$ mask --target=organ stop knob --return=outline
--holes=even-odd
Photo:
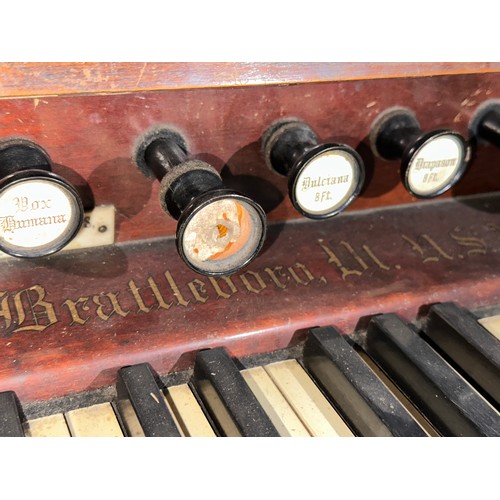
[[[295,119],[283,119],[272,124],[263,135],[262,142],[263,154],[267,165],[279,174],[287,176],[289,196],[295,209],[304,216],[313,219],[325,219],[337,215],[356,199],[363,185],[364,179],[364,167],[362,159],[355,150],[345,144],[327,143],[319,144],[316,134],[305,122]]]
[[[265,212],[256,202],[241,194],[225,187],[219,174],[212,166],[205,162],[189,158],[187,144],[183,137],[175,131],[168,129],[163,129],[147,135],[137,149],[135,157],[138,167],[147,177],[156,177],[160,182],[160,201],[162,209],[177,221],[176,242],[179,255],[190,268],[201,274],[208,275],[222,275],[232,273],[246,265],[256,257],[262,246],[265,238],[267,225]]]
[[[6,139],[0,143],[0,250],[12,256],[30,258],[45,256],[58,251],[67,245],[76,235],[83,221],[83,207],[80,197],[74,187],[62,177],[53,173],[51,159],[41,147],[30,141],[22,139]]]
[[[445,192],[458,182],[465,172],[471,155],[470,148],[464,138],[457,132],[447,129],[438,129],[427,132],[422,132],[418,121],[413,113],[409,109],[396,107],[385,111],[374,122],[370,136],[371,147],[376,155],[387,160],[394,160],[399,159],[401,163],[401,179],[406,189],[413,195],[420,198],[429,198],[437,196]]]
[[[489,100],[484,103],[478,108],[471,121],[469,127],[472,134],[481,140],[488,142],[500,148],[500,100]]]

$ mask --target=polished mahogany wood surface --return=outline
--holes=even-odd
[[[132,159],[138,140],[152,128],[165,125],[174,127],[184,134],[194,157],[208,161],[219,171],[227,184],[256,199],[265,209],[271,222],[300,218],[288,199],[286,179],[267,168],[262,157],[260,139],[266,128],[279,117],[292,116],[306,120],[323,141],[343,142],[357,149],[367,166],[367,181],[361,196],[349,207],[349,211],[416,202],[400,183],[398,162],[382,161],[372,155],[367,139],[374,119],[388,107],[406,106],[414,110],[424,130],[447,127],[467,135],[470,118],[481,103],[500,96],[500,73],[481,73],[413,78],[398,78],[310,82],[293,85],[276,85],[179,89],[144,92],[3,99],[0,122],[0,138],[16,136],[33,140],[46,149],[56,164],[55,170],[81,188],[89,204],[113,204],[116,208],[116,241],[142,240],[174,234],[176,223],[161,211],[158,198],[158,182],[147,179],[138,171]],[[500,149],[481,143],[465,177],[447,196],[500,190],[500,177],[490,169],[500,159]]]
[[[236,357],[292,346],[301,341],[303,328],[333,324],[348,334],[363,325],[364,317],[381,312],[396,312],[411,322],[423,305],[440,301],[453,301],[472,309],[500,302],[500,199],[491,196],[475,203],[460,195],[500,191],[500,177],[497,173],[500,149],[480,143],[463,181],[438,201],[417,201],[401,186],[398,164],[374,158],[367,144],[374,117],[391,106],[408,106],[415,111],[423,129],[451,127],[467,136],[470,117],[485,100],[500,98],[500,65],[487,63],[447,64],[338,64],[184,63],[152,64],[61,63],[47,64],[0,64],[1,84],[0,139],[14,136],[34,140],[47,150],[55,164],[54,170],[80,188],[87,206],[111,204],[116,208],[116,245],[60,254],[37,260],[4,259],[0,268],[0,390],[15,390],[22,402],[54,398],[112,384],[120,367],[145,361],[162,374],[189,368],[198,349],[223,345]],[[264,251],[249,267],[228,278],[211,279],[194,274],[179,259],[172,236],[177,225],[159,209],[158,184],[141,176],[131,158],[142,134],[164,124],[184,133],[193,156],[212,163],[228,185],[256,199],[266,210],[271,226]],[[345,143],[357,149],[367,166],[367,183],[360,197],[345,213],[329,221],[313,222],[301,218],[288,201],[286,179],[267,169],[262,158],[260,138],[270,123],[288,115],[306,120],[323,141]]]
[[[107,62],[54,63],[28,62],[26,63],[0,63],[0,97],[61,95],[66,94],[129,92],[186,88],[218,87],[281,84],[403,77],[495,72],[500,71],[500,63],[490,62],[416,62],[412,63],[396,62],[362,62],[322,63],[306,62],[298,63],[228,62],[224,63],[200,62],[184,63],[180,62],[162,63],[147,62],[141,63]]]
[[[264,353],[295,345],[303,339],[303,329],[315,326],[335,325],[346,335],[362,328],[371,314],[394,312],[411,322],[428,304],[450,300],[472,310],[500,303],[500,196],[484,195],[475,201],[465,198],[345,214],[328,221],[298,221],[272,224],[264,252],[245,269],[227,278],[211,279],[195,274],[181,263],[172,238],[162,238],[83,251],[72,251],[33,261],[6,259],[0,268],[0,390],[14,390],[22,402],[52,398],[104,386],[114,382],[119,367],[147,361],[160,375],[189,368],[197,351],[205,347],[225,346],[233,357]]]

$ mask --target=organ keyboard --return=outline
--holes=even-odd
[[[31,87],[27,77],[17,93],[4,95],[1,140],[10,145],[13,137],[47,151],[53,174],[75,189],[84,209],[82,229],[67,248],[41,255],[30,250],[30,237],[18,238],[28,249],[23,260],[4,254],[0,271],[0,436],[498,436],[500,432],[500,218],[500,178],[495,171],[500,151],[495,144],[496,112],[486,113],[488,133],[480,138],[472,133],[486,128],[476,114],[500,95],[499,65],[365,66],[363,75],[345,75],[351,66],[319,65],[254,65],[264,77],[252,85],[223,84],[214,77],[228,65],[215,65],[194,88],[187,81],[193,65],[151,65],[149,87],[74,92],[73,88]],[[52,207],[52,199],[35,200],[19,191],[0,200],[0,226],[6,241],[16,232],[56,221],[39,213],[20,220],[18,212]],[[373,124],[389,109],[408,109],[419,118],[397,137],[384,129],[384,143],[396,145],[397,155],[383,155],[373,147]],[[138,168],[137,152],[145,149],[160,167],[162,183],[152,182]],[[182,139],[174,148],[168,138],[151,153],[144,138],[154,139],[161,129]],[[201,234],[209,242],[206,263],[199,254],[206,243],[193,247],[186,262],[186,241]],[[10,187],[12,163],[11,151],[7,162],[0,161],[0,179]],[[218,196],[229,195],[232,212],[218,213]],[[270,71],[283,71],[281,84],[269,84],[264,76]],[[459,143],[460,158],[441,158],[441,147],[453,152]],[[94,65],[73,66],[73,74],[85,75]],[[446,137],[422,135],[421,130],[446,131]],[[207,228],[200,223],[198,208],[211,221]],[[172,67],[181,73],[180,81],[170,81]],[[235,63],[233,79],[247,68]],[[328,170],[341,164],[341,176]],[[131,63],[125,70],[133,73],[139,68]],[[20,65],[19,76],[32,66]],[[285,124],[276,138],[276,124]]]
[[[24,409],[17,403],[14,392],[0,393],[1,435],[53,436],[133,436],[207,437],[212,436],[414,436],[500,436],[500,405],[488,390],[477,384],[475,374],[465,371],[462,365],[451,360],[424,334],[389,313],[372,317],[364,335],[354,339],[342,335],[332,327],[310,328],[302,344],[290,350],[282,350],[255,357],[233,359],[222,346],[198,352],[193,370],[181,374],[184,383],[173,382],[169,377],[160,379],[146,363],[120,368],[113,399],[85,406],[82,400],[77,408],[71,408],[72,402],[63,398],[51,409],[57,413],[40,416],[48,410],[29,406]],[[453,311],[457,320],[456,334],[467,335],[473,328],[492,341],[489,354],[493,367],[499,368],[500,341],[481,324],[493,322],[495,317],[479,318],[451,303],[434,305],[426,330],[433,329],[435,335],[449,336],[449,332],[433,323],[435,311]],[[491,381],[499,382],[498,373],[488,372]],[[471,356],[480,353],[480,346],[470,349]]]

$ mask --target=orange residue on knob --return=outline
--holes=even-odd
[[[239,203],[235,202],[238,213],[238,221],[240,228],[240,237],[234,242],[228,244],[224,250],[211,256],[209,260],[221,260],[231,256],[240,250],[249,241],[251,230],[251,221],[247,210],[242,207]],[[225,219],[228,220],[227,216],[225,213],[221,216]]]
[[[222,238],[226,236],[228,232],[228,227],[222,224],[218,224],[217,227],[219,234],[219,238]]]

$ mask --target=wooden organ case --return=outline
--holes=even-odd
[[[399,399],[417,426],[404,435],[425,435],[499,435],[499,360],[500,244],[500,148],[492,142],[472,136],[471,123],[482,105],[500,98],[500,64],[242,64],[1,64],[0,140],[15,138],[35,142],[51,156],[54,173],[68,179],[81,195],[85,217],[77,239],[59,252],[35,258],[1,257],[0,278],[0,417],[4,435],[35,435],[42,418],[59,416],[69,436],[81,433],[76,417],[82,410],[106,406],[116,416],[118,432],[127,435],[166,435],[160,415],[173,414],[173,435],[191,433],[175,405],[173,386],[187,388],[214,435],[291,435],[266,397],[275,390],[308,436],[329,434],[308,421],[306,403],[295,403],[278,371],[309,377],[299,389],[310,397],[309,386],[338,413],[337,435],[398,435],[376,398],[379,386],[342,389],[350,378],[337,366],[334,376],[324,366],[345,350],[351,371],[366,370]],[[202,276],[186,266],[175,249],[176,221],[163,213],[159,201],[159,183],[143,176],[134,162],[134,152],[147,132],[168,125],[184,135],[192,157],[213,165],[226,185],[257,201],[268,215],[268,234],[261,252],[250,264],[228,276]],[[269,125],[288,116],[307,122],[322,142],[344,143],[354,149],[364,161],[365,179],[360,193],[344,212],[326,220],[310,220],[295,210],[288,196],[287,178],[269,168],[263,158],[262,137]],[[376,117],[397,105],[413,110],[423,130],[451,128],[470,140],[471,156],[466,173],[450,190],[432,199],[415,198],[403,185],[398,160],[385,160],[374,154],[370,137]],[[454,407],[453,387],[433,385],[450,367],[460,388],[477,396],[471,408]],[[257,367],[264,367],[273,390],[256,389]],[[404,330],[404,356],[388,339],[394,330]],[[427,354],[435,373],[413,373]],[[429,393],[446,403],[436,409],[427,401]],[[329,420],[328,411],[317,402],[322,419]],[[392,374],[391,355],[402,374]],[[316,354],[328,344],[329,355]],[[357,420],[356,413],[376,416]],[[332,390],[336,376],[344,381]],[[97,422],[89,435],[101,432]],[[3,225],[8,216],[0,206]],[[135,427],[126,420],[133,412]],[[247,419],[262,422],[252,428]]]

